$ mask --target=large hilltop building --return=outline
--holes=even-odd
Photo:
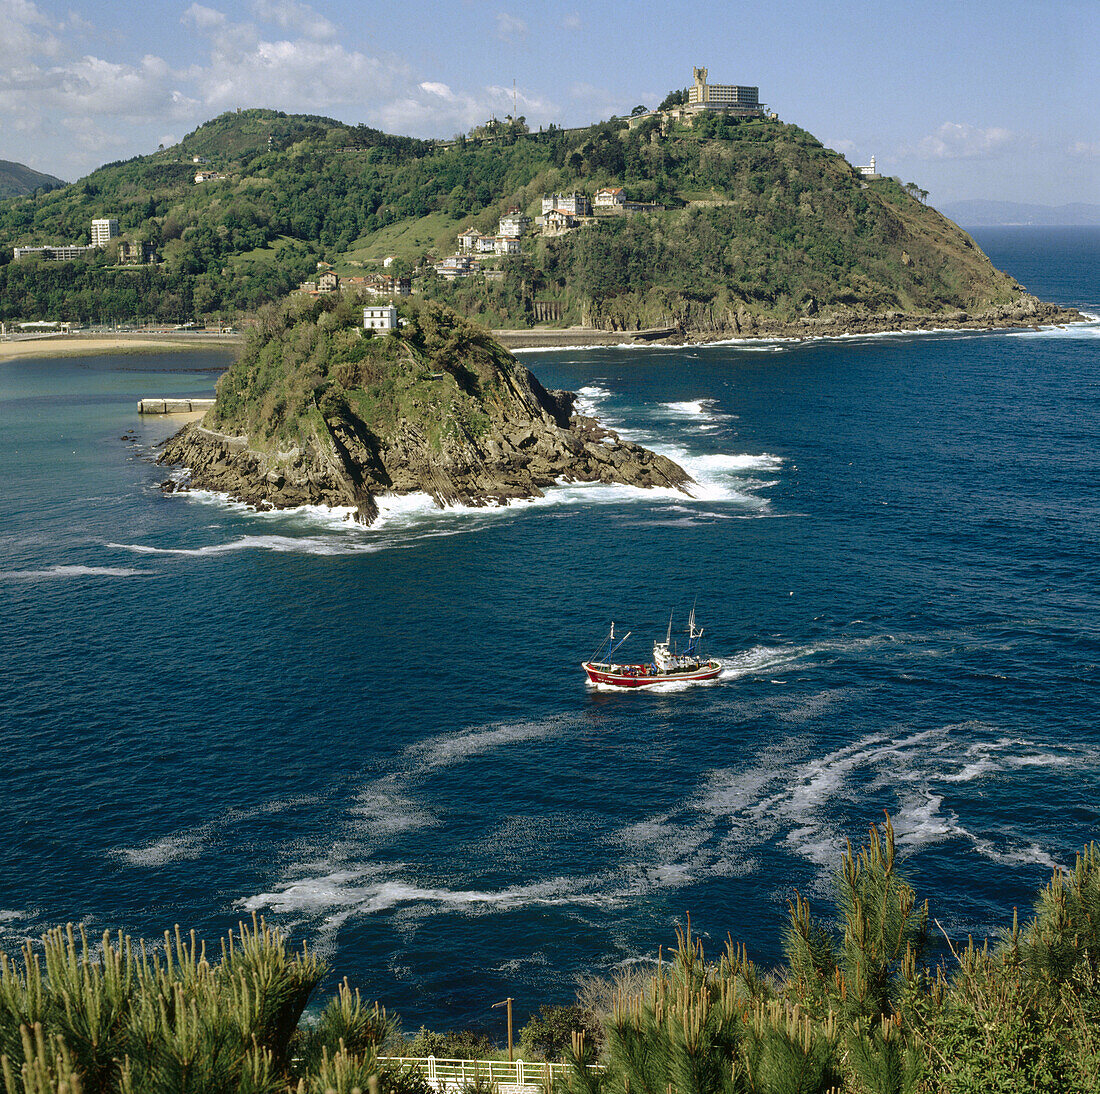
[[[753,86],[707,84],[708,68],[696,66],[693,70],[693,84],[688,89],[688,108],[696,110],[720,110],[746,117],[763,115],[763,109],[759,101],[759,87]]]

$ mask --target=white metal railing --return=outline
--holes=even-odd
[[[459,1091],[467,1084],[479,1079],[486,1080],[499,1088],[502,1094],[531,1094],[549,1091],[552,1084],[565,1079],[570,1065],[559,1063],[489,1060],[438,1059],[432,1055],[425,1058],[403,1057],[380,1057],[378,1062],[416,1068],[434,1089],[442,1093]]]

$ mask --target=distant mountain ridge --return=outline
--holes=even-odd
[[[42,188],[53,189],[66,185],[65,181],[54,176],[39,172],[24,165],[13,161],[0,160],[0,200],[21,196]]]
[[[1024,225],[1045,226],[1100,226],[1100,204],[1074,203],[1057,206],[978,199],[974,199],[945,204],[942,208],[943,212],[957,223],[965,227],[983,227]]]

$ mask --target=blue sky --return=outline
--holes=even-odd
[[[880,170],[929,189],[934,204],[973,197],[1045,203],[1100,202],[1100,0],[841,2],[774,0],[768,3],[676,2],[529,3],[477,0],[353,3],[348,0],[235,0],[68,3],[51,0],[0,0],[0,156],[73,180],[101,163],[155,150],[226,109],[253,106],[317,113],[412,135],[446,137],[511,110],[513,79],[521,112],[531,124],[581,124],[659,102],[669,90],[689,83],[693,64],[709,67],[711,82],[758,84],[762,101],[860,164],[875,154]]]

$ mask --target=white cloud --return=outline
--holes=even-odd
[[[1090,142],[1078,140],[1070,145],[1069,150],[1070,154],[1077,157],[1090,158],[1100,158],[1100,142]]]
[[[419,89],[448,101],[455,101],[455,97],[454,93],[450,87],[443,83],[427,81],[419,84]]]
[[[30,0],[0,0],[0,19],[2,23],[0,34],[0,65],[4,69],[26,64],[29,57],[36,56],[56,56],[61,46],[55,32],[59,28]]]
[[[190,7],[185,11],[180,20],[185,24],[191,24],[201,31],[207,31],[224,25],[227,21],[225,14],[215,9],[193,2]]]
[[[571,31],[577,31],[581,29],[582,25],[581,17],[579,12],[575,12],[565,15],[561,23],[565,29]]]
[[[298,32],[310,38],[320,40],[328,40],[337,36],[336,27],[327,19],[305,4],[298,3],[293,0],[254,0],[252,8],[257,17],[262,21],[275,24],[285,31]]]
[[[307,40],[259,41],[248,49],[216,47],[209,66],[203,70],[199,81],[203,103],[212,110],[237,106],[263,106],[292,111],[326,111],[379,98],[395,91],[405,74],[403,66],[351,51],[336,43]],[[321,78],[319,73],[340,72],[339,82]]]
[[[514,41],[522,39],[526,36],[528,29],[526,22],[504,11],[499,11],[496,17],[496,36],[503,41]]]
[[[472,92],[456,92],[446,85],[425,82],[413,92],[387,102],[378,109],[379,122],[385,130],[425,136],[463,132],[485,122],[491,115],[500,118],[513,113],[513,91],[511,87],[491,86]],[[540,122],[545,124],[559,115],[558,107],[550,101],[517,90],[515,101],[515,110],[537,127]]]
[[[1016,134],[1007,129],[999,127],[981,128],[959,123],[946,122],[933,133],[923,138],[918,142],[915,153],[919,158],[939,160],[989,157],[1005,150],[1016,141]]]
[[[849,139],[827,139],[823,142],[826,147],[847,156],[856,151],[857,146],[855,142]]]

